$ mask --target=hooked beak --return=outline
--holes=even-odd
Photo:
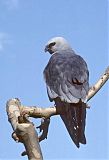
[[[50,52],[48,53],[53,54],[53,52],[49,45],[46,45],[44,51],[46,52]]]
[[[46,45],[44,50],[45,52],[49,51],[49,49],[48,45]]]

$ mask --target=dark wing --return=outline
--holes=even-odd
[[[88,80],[89,76],[87,66],[84,60],[79,56],[70,51],[67,54],[66,52],[68,51],[61,53],[56,53],[50,58],[49,62],[44,71],[44,75],[46,82],[48,95],[51,101],[57,97],[59,97],[62,101],[70,103],[77,103],[79,100],[80,99],[84,101],[88,92],[89,88]]]

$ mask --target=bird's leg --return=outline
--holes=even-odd
[[[48,130],[50,122],[50,117],[45,118],[47,117],[42,117],[41,121],[41,125],[35,128],[38,128],[40,131],[41,132],[43,133],[39,136],[39,142],[45,139],[46,138],[47,140]]]
[[[45,139],[46,137],[47,139],[48,130],[50,121],[50,117],[42,117],[41,120],[41,125],[35,128],[39,128],[39,131],[43,133],[39,136],[39,142]],[[26,111],[22,111],[21,113],[21,117],[23,117],[23,120],[27,123],[28,123],[28,119],[29,115],[27,110],[27,113]]]

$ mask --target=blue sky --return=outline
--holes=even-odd
[[[107,23],[107,0],[89,0],[91,1],[83,0],[57,0],[53,1],[49,0],[43,1],[45,0],[0,0],[0,72],[1,76],[0,81],[0,87],[1,91],[0,96],[0,124],[1,128],[0,135],[1,135],[0,142],[0,160],[5,159],[17,160],[18,159],[26,160],[28,157],[21,157],[20,154],[24,149],[23,145],[14,142],[11,137],[12,130],[10,124],[8,123],[5,108],[6,101],[11,98],[18,97],[24,105],[30,106],[34,105],[48,107],[54,104],[49,102],[46,92],[46,89],[43,77],[43,70],[47,63],[51,55],[44,53],[44,47],[46,43],[51,37],[58,36],[62,36],[68,40],[74,50],[84,58],[88,64],[90,75],[90,85],[93,85],[104,71],[108,64],[108,54],[107,31],[108,28]],[[108,85],[107,82],[100,91],[89,102],[91,109],[87,111],[87,120],[86,129],[87,145],[81,145],[80,149],[77,149],[71,140],[59,116],[52,117],[47,140],[41,142],[41,146],[44,158],[44,160],[62,160],[93,159],[95,160],[100,159],[105,160],[109,158],[108,151],[108,101],[107,99]],[[39,121],[34,120],[36,126],[39,125]]]

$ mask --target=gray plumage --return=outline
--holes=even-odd
[[[85,102],[87,93],[88,93],[89,87],[89,75],[86,62],[84,61],[82,57],[76,54],[75,53],[64,38],[60,37],[58,37],[51,39],[47,44],[44,51],[48,51],[52,55],[44,71],[44,75],[46,83],[48,96],[50,100],[55,102],[57,109],[62,106],[65,113],[65,114],[60,116],[62,119],[72,139],[76,145],[78,148],[80,143],[86,144],[85,131],[85,126],[86,110],[86,106],[84,102]]]

